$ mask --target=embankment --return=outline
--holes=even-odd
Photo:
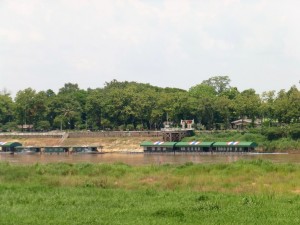
[[[66,133],[68,132],[28,133],[0,133],[0,141],[17,141],[21,143],[25,146],[81,146],[88,145],[103,146],[103,152],[115,152],[119,151],[130,152],[141,152],[142,150],[140,143],[144,141],[163,141],[162,133],[159,131],[106,131],[104,132],[74,132]],[[264,152],[285,152],[296,153],[300,152],[300,144],[299,140],[294,140],[286,138],[282,138],[274,141],[269,141],[264,135],[250,132],[228,131],[221,131],[219,132],[197,132],[195,136],[183,138],[183,141],[206,141],[210,142],[220,141],[224,142],[239,141],[254,142],[258,143],[257,151]]]
[[[162,138],[158,132],[95,132],[85,133],[66,133],[58,133],[54,135],[45,133],[37,134],[39,133],[15,133],[11,134],[7,133],[0,135],[0,141],[7,142],[20,142],[24,146],[103,146],[103,152],[142,152],[142,148],[140,147],[140,143],[144,141],[161,141]]]

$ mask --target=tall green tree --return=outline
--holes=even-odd
[[[248,118],[250,118],[252,121],[252,125],[254,125],[255,119],[259,117],[259,110],[261,103],[261,101],[259,95],[257,94],[256,93],[254,89],[247,89],[240,93],[236,98],[234,102],[235,104],[235,108],[238,114],[241,119]]]
[[[55,99],[56,103],[60,108],[56,111],[59,118],[55,120],[57,125],[57,120],[64,121],[63,125],[66,129],[80,129],[84,128],[87,120],[87,114],[85,110],[85,105],[87,101],[87,97],[88,95],[87,91],[79,88],[78,84],[66,83],[64,87],[60,88],[58,93]]]
[[[96,90],[91,90],[88,94],[88,95],[86,99],[85,109],[86,113],[86,128],[93,129],[101,129],[102,127],[102,122],[103,100],[104,96],[103,91],[102,89],[94,89]]]
[[[14,104],[12,99],[10,95],[11,94],[5,93],[1,94],[0,92],[0,124],[2,124],[2,125],[12,121],[13,119]]]
[[[300,121],[300,89],[299,91],[295,85],[291,87],[287,93],[288,98],[290,103],[289,105],[289,109],[287,117],[289,117],[291,123],[299,123]]]
[[[267,120],[268,124],[268,126],[271,126],[273,121],[275,120],[275,111],[274,106],[275,96],[275,92],[274,90],[272,91],[267,91],[262,93],[261,100],[262,101],[260,110],[263,122],[265,120]]]
[[[50,126],[50,128],[55,128],[54,125],[54,121],[57,114],[56,111],[57,111],[56,108],[55,99],[56,101],[56,94],[53,90],[49,89],[45,91],[47,106],[48,110],[47,111],[46,119],[45,120],[49,122]]]
[[[25,89],[25,90],[17,92],[15,99],[16,108],[15,109],[16,118],[18,123],[23,125],[28,124],[32,124],[34,123],[34,119],[36,115],[35,101],[34,100],[36,95],[36,91],[31,88],[30,88]]]
[[[291,87],[287,93],[284,89],[278,92],[277,97],[274,102],[274,108],[275,114],[277,119],[280,124],[284,123],[286,124],[299,122],[300,108],[300,98],[299,91],[295,86]]]
[[[55,112],[56,116],[54,120],[54,125],[56,128],[67,129],[75,129],[77,125],[82,123],[81,121],[81,117],[82,109],[80,103],[71,95],[57,95],[55,98],[54,104]]]
[[[217,98],[217,92],[214,87],[204,83],[202,83],[197,85],[190,88],[189,91],[190,96],[194,98],[195,100],[195,116],[196,122],[206,127],[206,129],[213,129],[215,125],[215,102]]]
[[[230,80],[229,76],[215,76],[210,78],[207,80],[205,80],[201,83],[212,87],[213,87],[215,91],[219,94],[220,94],[225,91],[229,89],[230,88],[230,84],[231,80]]]
[[[221,121],[225,129],[229,129],[231,126],[231,118],[233,117],[234,107],[233,101],[226,96],[221,96],[217,98],[215,104],[216,110],[219,114],[221,118]]]

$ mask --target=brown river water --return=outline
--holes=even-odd
[[[234,162],[238,160],[255,160],[259,159],[266,160],[276,163],[300,163],[300,154],[276,154],[242,153],[216,153],[212,154],[208,153],[176,153],[175,155],[171,153],[121,153],[107,153],[103,154],[70,154],[72,155],[64,154],[34,154],[30,155],[22,154],[0,154],[0,162],[7,162],[15,164],[29,164],[42,163],[40,164],[57,162],[74,163],[116,163],[120,162],[131,165],[145,165],[176,164],[183,164],[187,162],[200,163],[227,163]]]

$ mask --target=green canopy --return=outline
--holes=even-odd
[[[1,147],[12,148],[19,146],[22,146],[22,144],[18,142],[0,142],[0,145]]]
[[[43,147],[31,146],[18,146],[14,149],[20,150],[27,149],[39,149]]]
[[[144,141],[146,142],[142,142],[140,145],[140,146],[147,147],[175,147],[173,146],[177,143],[175,142],[164,142],[160,141],[154,142],[150,142]]]
[[[258,145],[254,142],[215,142],[213,145],[213,147],[257,147]]]
[[[214,142],[204,142],[195,141],[191,142],[180,142],[176,143],[176,145],[174,146],[179,147],[194,147],[192,146],[197,147],[211,147]]]

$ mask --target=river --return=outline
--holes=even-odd
[[[147,165],[152,164],[156,165],[165,164],[183,164],[187,162],[200,163],[227,163],[239,160],[255,160],[257,159],[268,160],[275,163],[300,163],[300,154],[282,154],[236,153],[216,153],[212,154],[200,153],[176,153],[175,155],[170,153],[149,153],[145,154],[141,153],[106,153],[104,154],[59,154],[61,155],[53,154],[35,154],[31,155],[21,154],[0,154],[0,162],[8,162],[14,164],[29,164],[42,163],[40,164],[57,162],[74,163],[115,163],[120,162],[131,165]]]

